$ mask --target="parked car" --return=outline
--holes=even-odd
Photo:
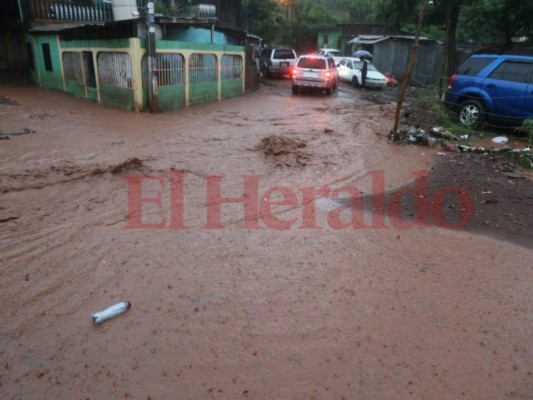
[[[360,58],[348,57],[343,59],[339,62],[338,71],[339,79],[346,81],[351,82],[354,87],[359,87],[362,83],[361,70],[362,62]],[[387,78],[377,70],[377,69],[371,62],[367,61],[368,63],[366,81],[366,86],[382,89],[387,86]]]
[[[308,88],[325,90],[327,94],[331,94],[338,85],[338,78],[336,65],[333,58],[319,55],[303,55],[298,58],[295,67],[292,72],[292,90],[295,94],[299,92],[301,88]]]
[[[318,55],[324,56],[328,56],[334,59],[334,60],[337,64],[345,57],[341,51],[337,49],[329,48],[322,48],[324,49],[320,49],[315,53]]]
[[[456,112],[461,124],[474,127],[481,125],[487,120],[510,122],[513,126],[520,126],[523,120],[529,117],[533,117],[533,57],[527,56],[480,54],[482,55],[473,55],[463,63],[449,81],[448,90],[445,97],[446,105]]]
[[[266,48],[262,50],[259,61],[260,61],[260,65],[261,71],[265,77],[269,77],[289,75],[296,62],[297,58],[296,52],[290,48],[279,47],[277,48]]]

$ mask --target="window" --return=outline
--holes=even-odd
[[[34,57],[33,48],[31,43],[26,43],[26,45],[28,57],[29,66],[32,71],[35,69],[34,62]]]
[[[222,55],[222,80],[236,80],[242,78],[242,58],[237,55]]]
[[[321,58],[316,58],[304,57],[299,60],[297,67],[299,68],[320,69],[324,70],[327,69],[327,65],[326,60]]]
[[[289,49],[276,49],[273,58],[276,59],[292,59],[296,58],[294,53],[293,50]]]
[[[127,53],[111,52],[100,52],[97,59],[98,65],[99,77],[101,85],[119,87],[131,89],[133,88],[132,79],[132,72],[131,59]]]
[[[85,77],[85,82],[87,87],[96,88],[96,77],[94,65],[93,55],[91,51],[83,51],[82,53],[83,65]]]
[[[78,84],[84,86],[83,72],[82,67],[81,53],[77,52],[63,52],[62,58],[64,77],[65,80],[70,80],[74,81]]]
[[[489,78],[516,82],[520,82],[524,83],[528,81],[532,63],[522,62],[509,61],[505,61],[497,67],[490,75]]]
[[[193,53],[189,60],[189,69],[190,83],[215,82],[217,81],[217,60],[215,54],[205,54]]]
[[[478,74],[482,69],[495,60],[496,58],[488,57],[486,58],[470,58],[464,63],[460,67],[457,72],[458,75],[474,76]]]
[[[158,86],[178,86],[184,84],[184,56],[179,53],[159,53],[156,55],[156,59],[158,74]],[[149,73],[148,69],[147,56],[144,56],[142,60],[142,84],[144,89],[149,88]]]
[[[42,46],[43,58],[45,66],[45,70],[48,71],[53,71],[52,58],[51,60],[50,45],[47,43],[43,43]]]

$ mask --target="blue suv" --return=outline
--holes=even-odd
[[[455,110],[460,123],[473,127],[483,125],[486,120],[503,121],[510,123],[514,126],[520,126],[523,120],[533,116],[533,57],[528,56],[479,54],[481,55],[473,55],[461,65],[456,74],[451,77],[446,95],[446,105]]]

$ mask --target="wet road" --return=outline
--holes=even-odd
[[[0,210],[0,349],[0,397],[8,399],[75,398],[192,399],[477,399],[530,398],[533,394],[531,294],[532,250],[468,233],[432,228],[397,229],[390,223],[372,226],[373,215],[365,215],[365,227],[340,229],[351,218],[344,213],[340,223],[332,213],[339,204],[320,197],[319,188],[355,190],[371,195],[375,176],[383,176],[383,188],[392,189],[413,180],[413,172],[430,169],[433,155],[418,148],[387,145],[385,138],[392,124],[394,108],[380,92],[361,92],[344,85],[332,97],[312,94],[292,97],[288,81],[268,81],[259,91],[237,98],[160,115],[140,114],[105,107],[63,94],[34,88],[0,87],[0,92],[16,100],[20,105],[0,104],[1,131],[32,129],[35,133],[1,141]],[[296,162],[293,154],[266,155],[256,147],[263,138],[276,134],[304,142],[305,166]],[[132,308],[125,314],[94,328],[90,314],[122,300],[132,301]],[[160,199],[141,203],[132,176],[152,176],[143,182],[142,197]],[[240,203],[224,203],[217,214],[218,181],[221,197],[242,198]],[[141,211],[141,223],[162,227],[135,226],[135,212]],[[254,223],[254,199],[264,217]],[[293,221],[288,229],[281,229],[280,221]]]

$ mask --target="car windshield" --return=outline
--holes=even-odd
[[[299,60],[297,67],[301,68],[320,69],[324,70],[327,67],[326,60],[322,58],[320,58],[304,57]]]
[[[333,57],[343,57],[343,55],[340,51],[336,50],[332,50],[328,51],[329,55]]]
[[[294,59],[295,57],[293,51],[289,49],[279,49],[275,50],[274,58],[279,59]]]

